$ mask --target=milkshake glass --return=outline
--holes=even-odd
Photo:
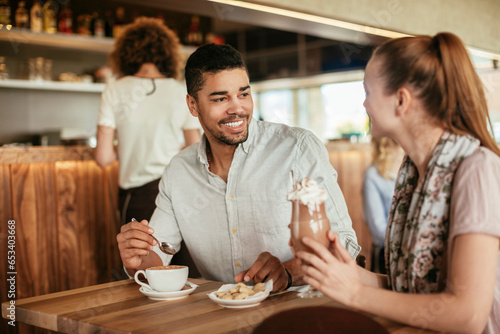
[[[300,251],[313,252],[309,247],[305,246],[302,242],[302,238],[308,237],[329,248],[330,242],[327,237],[327,233],[330,229],[330,224],[326,212],[324,202],[326,198],[326,193],[315,181],[306,178],[300,182],[297,182],[293,191],[288,194],[288,198],[292,203],[292,215],[290,227],[291,231],[291,245],[294,252]],[[318,297],[323,296],[323,294],[310,286],[307,291],[299,293],[299,297],[305,298]]]

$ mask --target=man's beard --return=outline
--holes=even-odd
[[[249,119],[249,115],[243,115],[238,118],[241,119],[245,119],[247,126],[243,132],[229,136],[222,131],[217,128],[206,127],[206,131],[210,133],[214,139],[221,143],[228,145],[237,145],[246,141],[248,137],[248,130],[250,121]],[[219,122],[218,124],[221,125],[228,122],[234,121],[234,117],[233,119],[226,119]]]

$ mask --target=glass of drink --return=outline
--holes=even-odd
[[[305,178],[306,182],[297,183],[296,188],[289,194],[289,198],[292,202],[292,215],[290,227],[291,231],[291,243],[292,247],[295,252],[302,251],[313,253],[312,249],[304,245],[301,240],[305,237],[309,237],[327,247],[331,244],[327,237],[327,233],[330,229],[330,224],[326,212],[324,202],[326,195],[322,189],[313,181]],[[320,297],[324,294],[311,287],[306,291],[299,293],[298,297],[305,298]],[[290,195],[295,194],[296,196]]]

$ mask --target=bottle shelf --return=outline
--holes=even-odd
[[[114,38],[106,37],[84,36],[84,35],[58,33],[51,34],[45,33],[37,33],[29,30],[12,28],[11,30],[0,29],[0,42],[5,42],[10,43],[13,48],[17,48],[21,45],[36,45],[38,46],[72,50],[79,50],[87,52],[108,53],[112,50],[114,42]],[[182,46],[182,52],[186,55],[190,54],[197,48],[193,46]]]
[[[49,81],[44,81],[14,80],[0,80],[0,88],[22,89],[31,90],[39,90],[58,91],[75,92],[100,93],[104,90],[105,84],[101,83],[93,83],[71,82]]]
[[[56,33],[52,34],[44,33],[37,33],[29,30],[12,28],[11,30],[0,30],[0,41],[5,42],[10,42],[14,48],[24,44],[29,45],[39,45],[39,46],[73,50],[81,50],[89,52],[107,53],[111,51],[113,46],[114,38],[87,36],[72,34]]]

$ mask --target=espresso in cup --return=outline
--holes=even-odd
[[[172,292],[181,290],[187,282],[188,274],[188,266],[170,265],[167,266],[161,266],[151,267],[145,270],[139,270],[135,273],[134,278],[137,283],[149,289],[161,292]],[[140,274],[144,275],[148,281],[149,284],[144,283],[139,280],[139,276]]]

